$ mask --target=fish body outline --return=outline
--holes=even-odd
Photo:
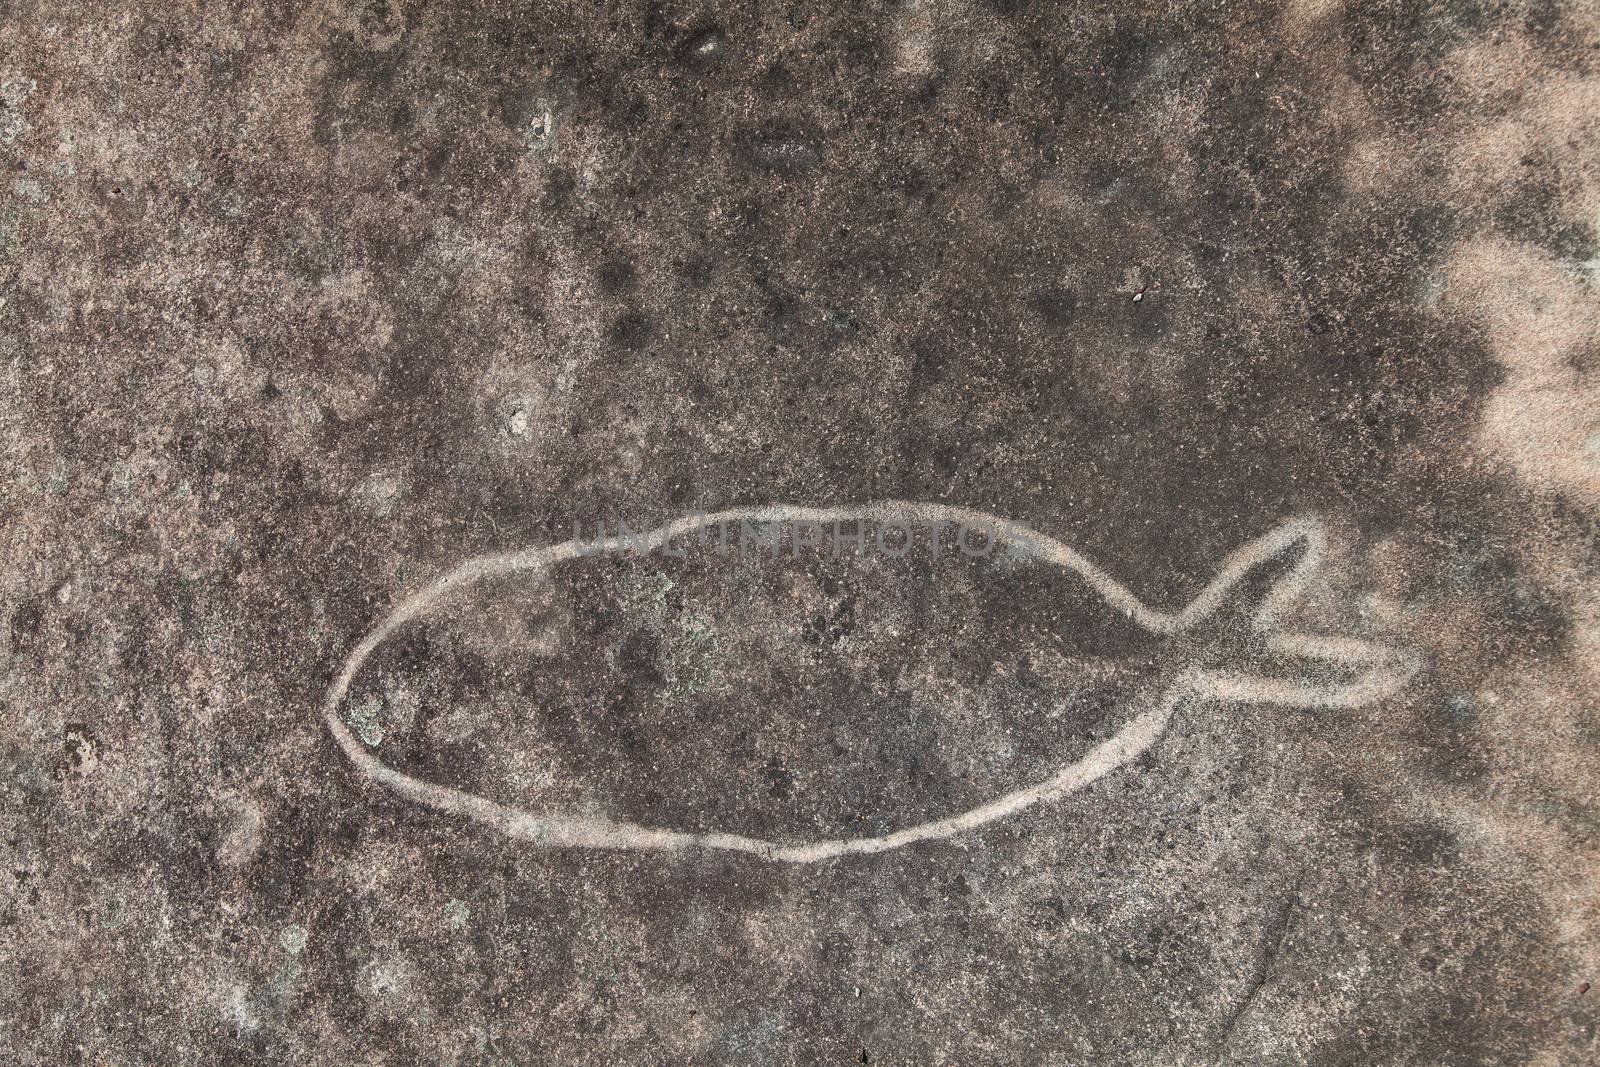
[[[935,503],[889,500],[865,505],[805,506],[775,504],[686,516],[644,532],[476,556],[461,563],[395,605],[347,655],[323,700],[323,720],[338,746],[362,776],[413,803],[472,821],[538,847],[659,850],[727,850],[787,863],[812,863],[855,854],[873,854],[968,832],[1038,804],[1076,792],[1140,757],[1165,731],[1177,707],[1186,699],[1279,705],[1307,709],[1345,709],[1364,706],[1399,692],[1420,665],[1411,652],[1363,638],[1283,630],[1277,625],[1323,563],[1328,539],[1322,521],[1312,513],[1293,517],[1229,553],[1201,592],[1175,613],[1151,607],[1087,556],[1044,533],[977,509]],[[1029,549],[1034,558],[1074,572],[1107,605],[1153,635],[1178,635],[1202,630],[1247,575],[1301,544],[1304,550],[1261,599],[1248,616],[1270,655],[1324,664],[1352,672],[1349,680],[1332,686],[1217,667],[1184,667],[1158,697],[1111,736],[1048,778],[963,811],[882,834],[787,843],[730,833],[670,830],[591,815],[531,812],[450,786],[429,782],[389,766],[363,744],[338,714],[352,682],[371,654],[402,626],[421,617],[455,593],[485,579],[550,570],[562,563],[599,552],[630,550],[641,554],[665,548],[678,536],[726,524],[910,523],[935,522],[993,531]]]

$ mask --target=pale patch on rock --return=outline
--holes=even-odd
[[[1465,790],[1442,787],[1416,800],[1415,807],[1448,823],[1485,866],[1503,866],[1511,856],[1526,870],[1548,909],[1552,945],[1570,960],[1578,973],[1592,973],[1600,964],[1600,947],[1592,934],[1600,920],[1600,885],[1593,876],[1600,856],[1582,813],[1590,809],[1600,783],[1600,762],[1592,755],[1596,716],[1581,687],[1562,680],[1554,672],[1540,671],[1529,677],[1517,671],[1503,674],[1477,695],[1477,727],[1485,737],[1500,786],[1488,800]]]
[[[17,78],[0,81],[0,144],[11,144],[31,131],[31,124],[24,119],[20,112],[21,106],[37,87],[32,78]]]
[[[914,0],[900,8],[894,16],[891,37],[895,53],[895,70],[902,74],[925,75],[934,69],[935,30],[932,5],[924,0]]]
[[[1486,188],[1514,188],[1526,179],[1531,164],[1551,170],[1562,178],[1556,188],[1564,218],[1592,220],[1600,216],[1600,78],[1547,69],[1538,60],[1537,46],[1527,38],[1516,37],[1458,49],[1452,56],[1453,80],[1470,102],[1492,118],[1469,126],[1451,145],[1453,180],[1469,203],[1474,193]]]
[[[374,747],[380,746],[386,735],[381,716],[383,705],[382,699],[375,695],[370,695],[362,699],[352,702],[346,714],[346,718],[352,728],[364,744]]]
[[[1600,334],[1600,297],[1593,284],[1563,267],[1556,258],[1531,247],[1482,238],[1457,249],[1447,265],[1446,303],[1482,322],[1491,351],[1506,370],[1506,380],[1490,395],[1477,438],[1481,449],[1505,461],[1528,483],[1568,493],[1589,502],[1600,502],[1600,459],[1591,445],[1600,430],[1600,386],[1593,361]]]
[[[507,578],[503,587],[508,595],[490,599],[481,605],[462,605],[447,615],[468,648],[481,655],[508,662],[522,657],[553,654],[560,649],[572,625],[570,609],[548,576],[535,575]]]
[[[389,52],[404,36],[410,22],[404,5],[382,3],[378,4],[336,5],[318,20],[320,32],[347,36],[360,43],[365,49],[378,53]]]
[[[213,403],[222,399],[238,401],[257,394],[265,380],[264,372],[253,366],[247,354],[235,339],[223,338],[198,353],[190,370],[191,379],[206,393]]]
[[[313,384],[314,393],[299,401],[305,410],[303,417],[312,428],[322,421],[322,414],[316,410],[316,402],[320,401],[328,405],[339,420],[347,421],[361,416],[369,410],[378,387],[373,375],[360,372],[336,377],[328,376],[328,381]]]
[[[38,180],[28,178],[19,178],[13,182],[13,192],[19,198],[36,205],[45,203],[50,196]]]
[[[352,498],[362,508],[380,517],[387,517],[393,514],[396,505],[403,494],[405,486],[404,480],[396,474],[384,472],[375,472],[358,484],[352,492]]]
[[[1340,166],[1340,180],[1353,192],[1368,195],[1382,194],[1407,178],[1417,163],[1415,157],[1401,142],[1380,128],[1363,130],[1354,134]]]
[[[298,956],[305,948],[309,939],[309,934],[305,927],[299,924],[291,924],[282,931],[279,938],[280,945],[292,956]]]
[[[100,747],[99,743],[87,726],[81,723],[69,723],[64,733],[64,743],[67,755],[66,774],[75,779],[87,778],[98,769],[100,762]]]
[[[522,394],[507,398],[501,405],[497,427],[501,434],[512,443],[528,442],[534,438],[540,429],[539,424],[545,399],[539,395]]]
[[[351,133],[339,142],[334,154],[333,167],[340,181],[353,188],[381,190],[392,177],[403,156],[406,146],[399,138],[375,132]]]
[[[334,348],[368,352],[385,348],[392,340],[394,333],[394,315],[387,298],[369,272],[362,268],[326,277],[311,294],[306,309],[306,320],[325,336]]]
[[[543,158],[553,153],[558,125],[556,108],[548,102],[540,101],[533,107],[533,115],[521,132],[522,142],[530,154]]]
[[[364,969],[358,981],[358,989],[362,996],[380,1008],[411,1011],[416,1007],[411,1001],[411,994],[416,984],[417,972],[415,965],[407,958],[395,955],[374,960]]]
[[[1343,0],[1292,0],[1284,8],[1283,21],[1285,29],[1294,36],[1302,36],[1311,34],[1333,22],[1344,12]]]
[[[260,1022],[250,997],[248,988],[241,982],[232,981],[221,994],[223,1012],[236,1033],[247,1036],[259,1029]]]
[[[218,862],[227,867],[237,867],[248,863],[261,847],[265,825],[265,818],[260,806],[248,798],[235,794],[229,794],[221,799],[226,819],[219,835],[216,853]]]

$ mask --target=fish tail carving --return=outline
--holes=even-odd
[[[1325,560],[1327,539],[1323,525],[1314,515],[1303,515],[1285,522],[1231,554],[1207,588],[1178,615],[1179,628],[1223,630],[1242,621],[1259,635],[1268,663],[1249,669],[1237,664],[1191,671],[1186,680],[1194,692],[1220,701],[1270,704],[1319,709],[1354,708],[1387,698],[1400,690],[1420,667],[1420,660],[1409,650],[1355,636],[1315,634],[1284,629],[1285,617],[1307,590]]]

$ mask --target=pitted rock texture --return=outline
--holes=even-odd
[[[1588,1],[1070,4],[925,0],[880,4],[242,2],[186,5],[0,0],[0,1051],[16,1063],[1577,1064],[1597,1061],[1600,614],[1595,520],[1600,501],[1600,16]],[[1398,697],[1341,713],[1209,703],[1186,708],[1138,764],[1064,800],[958,839],[797,869],[736,855],[538,850],[398,799],[357,776],[320,721],[321,696],[350,648],[391,605],[471,555],[562,541],[603,519],[643,527],[696,508],[887,499],[942,500],[1012,517],[1080,549],[1155,605],[1181,606],[1227,552],[1293,514],[1318,513],[1333,532],[1328,564],[1297,622],[1407,644],[1425,666]],[[432,643],[406,643],[344,712],[363,742],[411,767],[636,819],[742,817],[779,833],[800,796],[828,826],[902,816],[1051,761],[1026,720],[1125,638],[1093,603],[980,569],[961,579],[744,559],[748,591],[638,561],[612,561]]]

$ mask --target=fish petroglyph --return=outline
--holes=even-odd
[[[1308,709],[1348,709],[1379,701],[1397,692],[1418,668],[1413,653],[1364,638],[1296,632],[1279,625],[1324,560],[1326,534],[1314,515],[1294,517],[1228,554],[1203,590],[1179,611],[1169,613],[1148,606],[1127,587],[1075,549],[1040,532],[978,510],[933,503],[886,501],[866,505],[808,506],[768,505],[690,516],[626,538],[575,539],[550,546],[484,555],[467,560],[400,602],[350,651],[326,693],[322,714],[333,738],[360,774],[406,800],[480,824],[537,846],[656,850],[723,849],[788,863],[811,863],[853,854],[877,853],[970,831],[1036,804],[1078,791],[1136,759],[1157,741],[1182,703],[1196,700],[1277,705]],[[353,681],[370,656],[403,625],[423,617],[459,591],[490,578],[551,570],[564,562],[603,550],[645,552],[666,549],[674,538],[724,524],[893,523],[930,522],[996,531],[1040,561],[1071,571],[1110,608],[1155,635],[1205,634],[1239,585],[1258,568],[1290,559],[1247,617],[1270,655],[1318,665],[1340,676],[1336,682],[1321,681],[1316,670],[1301,678],[1281,677],[1231,666],[1186,666],[1115,733],[1047,778],[956,814],[872,836],[784,842],[721,832],[687,832],[580,814],[527,811],[387,766],[339,716]]]

